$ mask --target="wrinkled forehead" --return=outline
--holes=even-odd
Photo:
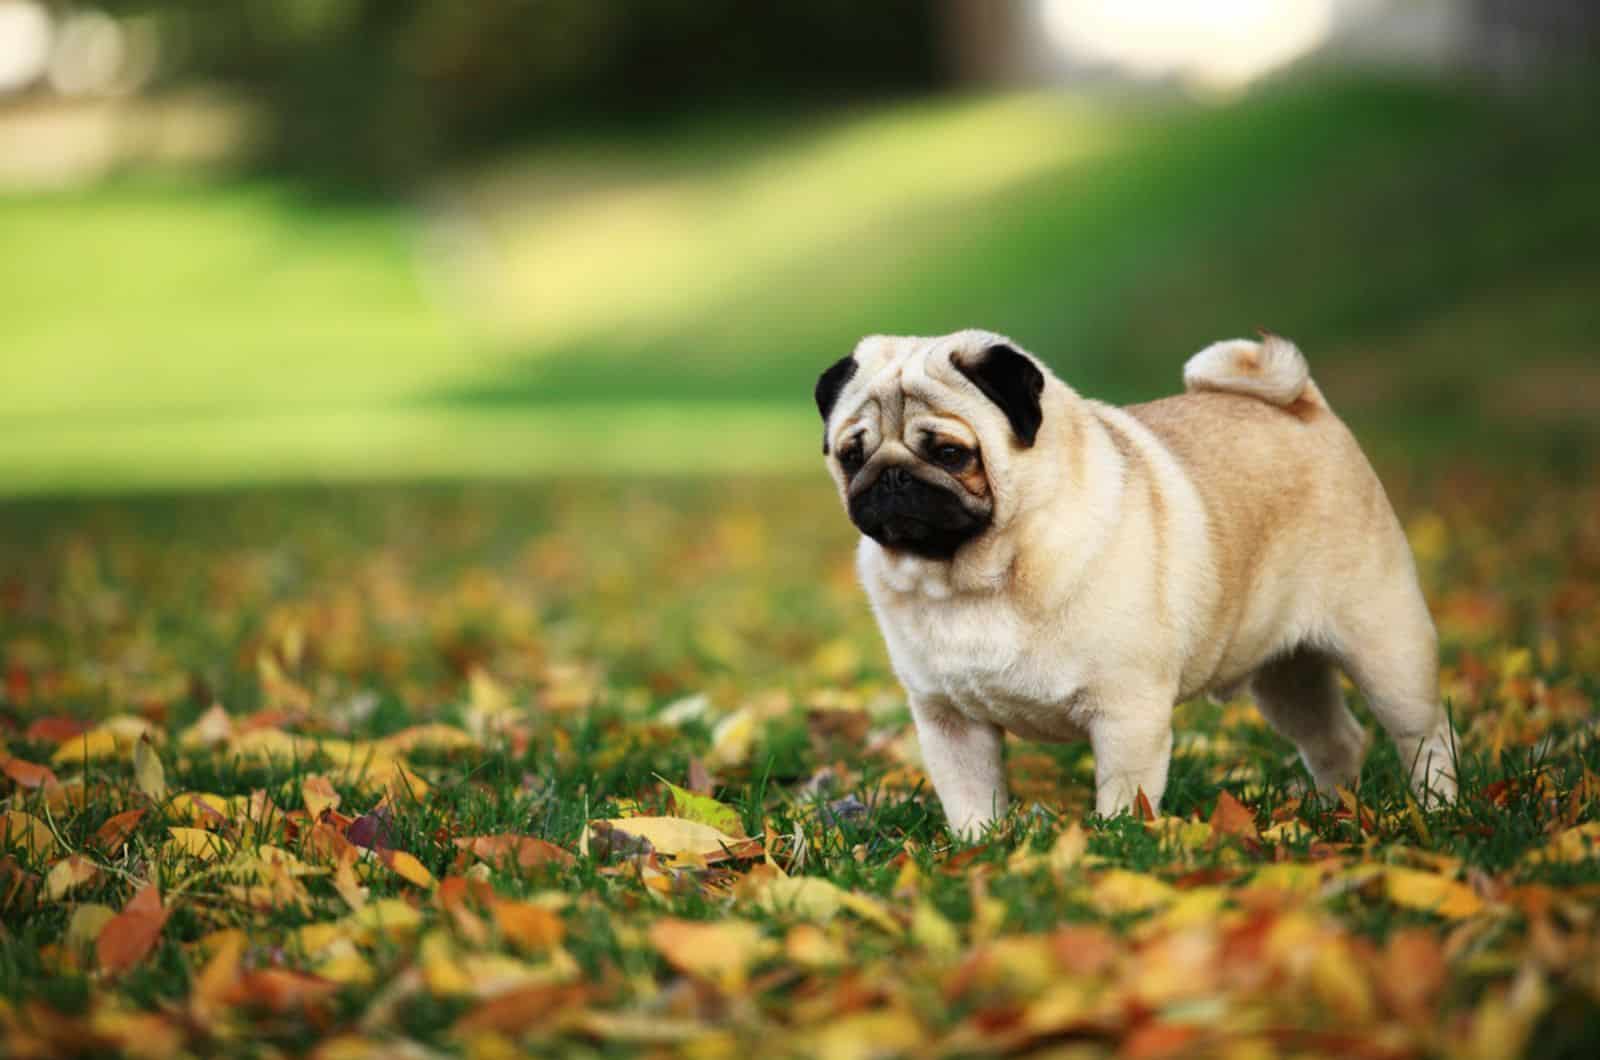
[[[940,407],[940,395],[948,395],[952,387],[961,387],[967,382],[950,361],[955,354],[977,353],[997,341],[998,337],[983,331],[966,331],[938,337],[872,336],[860,341],[854,355],[859,367],[853,384],[843,397],[837,423],[844,424],[866,415],[894,416],[897,420],[905,414]]]

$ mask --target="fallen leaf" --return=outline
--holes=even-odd
[[[53,833],[45,822],[26,812],[13,809],[6,811],[0,822],[0,845],[13,847],[27,853],[31,858],[40,859],[54,852],[56,848],[56,841]]]
[[[55,765],[70,765],[81,766],[87,763],[116,756],[119,750],[116,733],[102,726],[63,741],[51,757]]]
[[[133,746],[133,758],[135,781],[139,791],[155,802],[161,802],[165,797],[167,792],[164,768],[150,738],[146,735],[141,737]]]
[[[531,952],[543,952],[560,945],[565,933],[565,923],[562,917],[553,910],[530,902],[496,901],[492,908],[495,925],[502,936],[520,949]]]
[[[232,856],[233,848],[231,842],[219,834],[198,828],[179,826],[168,826],[169,837],[162,850],[169,855],[206,861],[211,861]]]
[[[1210,819],[1211,835],[1219,837],[1227,836],[1249,839],[1259,839],[1254,812],[1245,806],[1226,790],[1221,790],[1215,809]]]
[[[314,774],[303,778],[301,785],[301,795],[307,813],[313,822],[319,820],[325,811],[337,809],[342,799],[326,776]]]
[[[728,835],[740,838],[747,837],[740,814],[735,810],[707,796],[693,793],[657,776],[672,795],[674,816],[706,824]]]
[[[105,905],[90,903],[82,903],[74,907],[63,940],[63,945],[74,951],[85,952],[95,945],[100,934],[107,923],[116,917],[116,911]]]
[[[1383,871],[1387,899],[1395,904],[1453,919],[1458,919],[1475,915],[1484,910],[1484,903],[1472,889],[1464,884],[1439,874],[1389,865]]]
[[[741,765],[748,759],[752,749],[755,733],[755,716],[752,710],[746,707],[722,719],[712,730],[711,745],[704,760],[708,769],[728,768]]]
[[[651,925],[648,934],[649,943],[675,968],[719,987],[730,994],[743,991],[750,968],[777,950],[776,944],[765,936],[758,925],[747,921],[729,918],[708,922],[664,918]]]
[[[571,853],[556,845],[535,837],[511,834],[495,834],[455,838],[455,845],[490,865],[499,866],[512,866],[526,870],[548,865],[566,866],[576,861]]]
[[[760,845],[752,840],[741,840],[700,822],[670,816],[642,816],[590,822],[590,830],[597,840],[601,833],[609,831],[643,841],[659,855],[671,858],[688,856],[703,859],[729,855],[756,856],[738,853]]]
[[[1140,913],[1156,909],[1173,901],[1177,893],[1170,885],[1152,876],[1120,869],[1109,869],[1100,873],[1093,883],[1090,897],[1096,909],[1105,915]]]
[[[429,888],[435,886],[436,880],[426,867],[412,855],[403,851],[385,849],[376,852],[382,864],[405,880],[420,887]]]
[[[1048,864],[1051,872],[1059,882],[1064,879],[1067,873],[1080,863],[1087,849],[1087,836],[1081,825],[1074,820],[1053,842],[1047,856]]]
[[[56,776],[48,767],[32,763],[16,757],[6,757],[0,767],[9,778],[21,788],[35,790],[50,784],[58,783]]]
[[[154,947],[169,913],[162,905],[160,894],[154,883],[143,886],[119,913],[104,925],[96,940],[96,954],[100,969],[112,975],[120,974],[142,961]]]
[[[119,852],[146,813],[146,809],[141,808],[121,812],[106,820],[96,831],[90,842],[107,854],[113,855]]]
[[[56,863],[46,875],[45,886],[47,897],[52,901],[58,902],[74,889],[95,879],[100,871],[93,862],[80,855],[72,854]]]

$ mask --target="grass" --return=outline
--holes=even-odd
[[[9,493],[307,480],[653,472],[667,465],[793,470],[815,458],[803,426],[814,374],[867,331],[933,333],[978,323],[1011,333],[1087,392],[1123,401],[1172,390],[1182,359],[1205,341],[1267,324],[1301,342],[1332,400],[1382,445],[1515,453],[1549,465],[1575,465],[1593,437],[1595,246],[1600,215],[1590,191],[1600,170],[1590,110],[1556,98],[1512,103],[1434,86],[1327,83],[1280,86],[1222,107],[1133,105],[1057,96],[946,99],[798,118],[707,118],[643,139],[585,138],[453,177],[419,205],[317,201],[270,183],[206,183],[144,175],[89,189],[0,199],[0,342],[0,479]]]
[[[786,479],[644,480],[283,490],[7,503],[0,521],[0,626],[8,829],[0,875],[0,1028],[9,1056],[103,1050],[355,1054],[424,1048],[474,1053],[776,1050],[808,1055],[977,1054],[1061,1046],[1085,1056],[1239,1050],[1400,1055],[1586,1055],[1600,1017],[1592,912],[1600,887],[1600,758],[1592,720],[1600,682],[1600,551],[1593,484],[1456,469],[1385,476],[1409,529],[1444,642],[1442,688],[1458,725],[1463,798],[1456,806],[1419,812],[1406,797],[1393,746],[1377,741],[1358,787],[1341,802],[1303,798],[1303,769],[1245,701],[1180,707],[1177,757],[1160,821],[1094,819],[1087,748],[1011,741],[1007,767],[1018,809],[982,843],[952,843],[918,766],[907,714],[850,569],[850,533],[824,481]],[[590,823],[642,814],[723,815],[722,830],[757,838],[765,854],[721,861],[605,843]],[[131,962],[72,927],[122,910],[147,882],[158,886],[167,920]],[[465,854],[457,841],[485,835],[527,836],[537,863],[523,867]],[[236,856],[199,859],[174,842],[170,827],[196,827],[227,840]],[[333,841],[366,828],[426,875]],[[59,894],[52,881],[70,851],[94,871]],[[122,843],[95,841],[108,819],[143,810]],[[136,767],[141,732],[162,767],[159,787]],[[727,809],[678,799],[663,782],[699,788]],[[295,876],[260,864],[273,847],[292,855]],[[21,764],[51,766],[54,778],[32,787]],[[1245,823],[1220,824],[1228,797],[1244,805]],[[43,823],[46,835],[24,840],[16,812]],[[207,793],[221,812],[197,811],[186,793]]]

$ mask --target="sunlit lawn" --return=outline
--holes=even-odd
[[[814,373],[867,331],[932,332],[979,324],[1010,332],[1088,392],[1123,400],[1170,391],[1183,357],[1208,340],[1266,325],[1297,337],[1337,406],[1388,439],[1448,446],[1517,428],[1572,449],[1595,410],[1569,396],[1593,378],[1599,154],[1581,134],[1586,114],[1549,105],[1539,114],[1435,89],[1351,84],[1278,89],[1220,108],[1038,96],[878,105],[821,117],[729,117],[582,137],[462,172],[408,204],[312,199],[269,181],[219,183],[141,176],[96,189],[0,199],[0,482],[9,492],[287,480],[802,467],[815,458],[805,421]]]

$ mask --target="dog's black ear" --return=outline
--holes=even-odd
[[[821,374],[815,386],[814,395],[817,406],[825,425],[823,441],[823,453],[827,454],[829,449],[826,431],[826,423],[842,389],[854,375],[859,366],[852,355],[847,355],[836,362]]]
[[[1005,413],[1018,439],[1025,448],[1034,445],[1042,420],[1041,397],[1044,386],[1044,376],[1036,364],[1028,357],[1006,343],[989,347],[970,363],[960,356],[955,357],[954,365]]]

